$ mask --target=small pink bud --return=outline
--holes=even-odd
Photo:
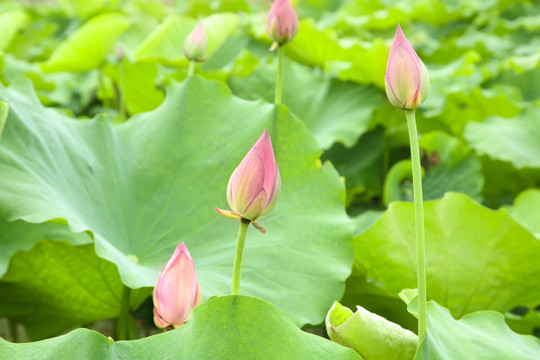
[[[177,247],[173,255],[162,271],[155,286],[153,297],[154,307],[154,321],[157,327],[163,328],[170,326],[178,327],[182,325],[191,318],[193,308],[199,304],[201,299],[201,291],[197,280],[195,268],[192,258],[185,244],[181,243]]]
[[[273,42],[281,45],[291,41],[298,31],[298,18],[289,1],[290,0],[275,0],[270,10],[268,17],[267,34]]]
[[[122,47],[120,46],[116,48],[116,57],[119,59],[123,59],[124,57],[124,51]]]
[[[216,209],[220,214],[232,218],[237,218],[241,217],[252,221],[257,228],[264,232],[264,230],[258,223],[254,222],[257,218],[270,212],[276,204],[281,190],[281,185],[280,174],[276,162],[270,137],[266,129],[264,132],[234,171],[230,178],[227,189],[227,200],[230,207],[233,211]]]
[[[429,92],[430,86],[429,76],[423,63],[404,35],[398,24],[388,60],[385,78],[385,87],[388,98],[392,105],[404,109],[414,109],[420,105],[427,97]]]
[[[205,60],[205,54],[207,46],[207,40],[204,28],[201,22],[197,27],[188,35],[184,43],[183,51],[185,56],[192,61],[196,61],[201,62]]]

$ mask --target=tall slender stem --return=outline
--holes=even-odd
[[[283,60],[284,46],[282,45],[278,45],[277,49],[278,57],[278,69],[276,81],[275,98],[275,104],[281,104],[282,92],[283,67]]]
[[[117,331],[118,332],[117,337],[118,340],[130,340],[135,338],[135,332],[133,320],[132,315],[130,311],[130,300],[131,290],[128,286],[124,286],[122,295],[121,308],[120,314]]]
[[[122,121],[125,121],[127,117],[126,112],[124,106],[124,96],[125,92],[124,77],[124,64],[123,59],[120,59],[119,66],[119,87],[118,91],[117,98],[119,113],[122,119]]]
[[[231,292],[232,295],[239,295],[241,272],[242,262],[245,240],[250,221],[246,219],[242,218],[240,221],[240,225],[238,233],[233,271],[232,285]]]
[[[190,77],[194,75],[195,71],[196,62],[191,60],[190,60],[189,64],[188,73],[188,77]]]
[[[418,339],[420,344],[427,332],[426,315],[426,283],[425,260],[425,246],[424,223],[423,205],[422,184],[420,156],[415,114],[415,110],[404,110],[407,120],[410,142],[412,164],[415,218],[417,262],[418,301]]]

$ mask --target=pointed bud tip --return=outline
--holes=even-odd
[[[154,308],[154,321],[157,326],[162,328],[171,325],[175,327],[179,326],[189,319],[194,306],[196,306],[196,301],[200,296],[199,286],[196,274],[194,262],[184,242],[177,245],[174,253],[163,269],[156,283],[153,294]]]
[[[396,30],[395,36],[390,50],[385,77],[385,87],[388,98],[392,105],[404,109],[414,109],[420,105],[428,96],[430,84],[426,68],[405,36],[399,24],[398,23]]]
[[[227,189],[227,200],[232,211],[219,210],[218,212],[225,216],[230,217],[228,213],[232,213],[236,216],[239,216],[252,221],[270,212],[275,205],[279,196],[281,185],[279,170],[277,166],[270,136],[266,128],[261,135],[240,163],[233,172],[230,178]]]

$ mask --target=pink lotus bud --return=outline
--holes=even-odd
[[[197,280],[195,268],[192,258],[185,244],[181,243],[177,247],[173,255],[162,271],[155,286],[153,297],[154,307],[154,321],[157,327],[163,328],[170,326],[178,327],[182,325],[191,318],[193,308],[199,304],[201,299],[201,291]]]
[[[204,28],[201,22],[197,27],[188,35],[184,43],[183,51],[185,55],[189,60],[201,62],[205,60],[205,54],[207,46],[207,40]]]
[[[429,76],[424,65],[404,35],[398,24],[388,60],[385,78],[385,87],[388,98],[392,105],[404,109],[414,109],[420,105],[427,97],[429,92],[430,86]]]
[[[215,209],[222,215],[232,218],[244,218],[253,221],[259,217],[268,213],[273,209],[277,202],[280,193],[281,185],[280,174],[276,162],[270,137],[266,129],[261,136],[234,171],[230,178],[227,189],[227,200],[229,205],[233,211]],[[259,230],[264,231],[255,221],[254,224]]]
[[[289,1],[290,0],[275,0],[270,10],[268,17],[267,33],[272,41],[281,45],[291,41],[298,31],[298,18]]]

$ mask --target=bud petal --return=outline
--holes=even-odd
[[[229,180],[227,191],[227,198],[229,205],[235,214],[252,221],[265,214],[271,211],[276,204],[280,193],[281,183],[279,172],[276,162],[270,137],[266,129],[264,132],[239,165],[234,171]]]
[[[202,23],[199,23],[197,27],[189,34],[185,40],[183,50],[184,54],[189,60],[194,61],[198,61],[200,62],[205,60],[205,54],[207,46],[207,40],[205,31]]]
[[[259,231],[264,234],[265,232],[266,234],[266,229],[261,226],[256,220],[254,220],[251,222],[254,227]]]
[[[414,109],[420,105],[428,96],[430,85],[428,73],[423,63],[404,35],[399,25],[398,25],[393,43],[390,52],[388,60],[385,78],[385,87],[388,98],[392,105],[404,109]]]
[[[230,210],[228,210],[216,208],[215,210],[222,215],[228,218],[235,219],[241,219],[241,216]]]
[[[290,0],[275,0],[270,10],[268,17],[267,34],[273,42],[280,44],[284,44],[291,41],[298,31],[298,18],[289,1]]]
[[[192,309],[200,303],[201,293],[197,279],[194,264],[190,254],[184,243],[180,243],[177,247],[173,255],[161,273],[156,284],[153,295],[154,307],[154,321],[157,327],[163,328],[170,325],[178,327],[184,324],[191,317]]]

